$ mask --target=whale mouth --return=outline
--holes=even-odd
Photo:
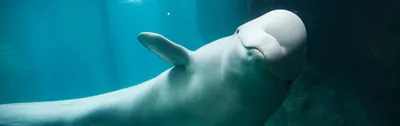
[[[261,55],[263,59],[266,59],[267,58],[264,54],[259,48],[255,47],[249,47],[243,46],[248,50],[253,50],[257,52],[257,54]]]
[[[242,46],[248,50],[254,50],[258,52],[258,54],[260,54],[261,55],[263,59],[268,59],[264,51],[260,47],[256,46],[250,46],[244,43],[244,42],[241,38],[239,34],[237,34],[237,38],[238,38]]]

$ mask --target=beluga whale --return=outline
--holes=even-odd
[[[305,58],[306,38],[306,29],[301,19],[295,14],[286,10],[273,10],[240,26],[232,34],[209,43],[194,51],[188,49],[157,33],[149,32],[143,32],[138,35],[138,41],[146,48],[173,66],[152,79],[133,86],[107,93],[87,97],[65,100],[21,103],[11,103],[0,105],[0,126],[7,126],[263,126],[267,120],[281,105],[287,95],[292,83],[301,72]]]

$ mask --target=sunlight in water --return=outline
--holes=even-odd
[[[143,1],[141,0],[128,0],[125,2],[130,3],[141,3]]]

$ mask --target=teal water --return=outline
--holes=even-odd
[[[177,0],[173,1],[161,0],[143,0],[139,1],[109,0],[23,0],[3,0],[0,5],[2,20],[0,43],[0,78],[1,87],[0,103],[30,101],[52,100],[74,98],[88,96],[106,92],[134,85],[156,76],[170,66],[142,46],[137,40],[137,35],[143,31],[150,31],[160,33],[190,49],[195,49],[207,43],[200,36],[195,20],[195,4],[193,0]]]

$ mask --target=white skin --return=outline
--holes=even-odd
[[[138,38],[143,45],[158,56],[174,66],[152,79],[138,85],[108,93],[90,97],[69,100],[28,103],[20,103],[0,105],[0,125],[59,126],[153,126],[263,126],[272,113],[282,104],[291,86],[290,82],[294,80],[299,73],[303,61],[305,44],[305,29],[303,23],[297,16],[290,12],[282,10],[277,10],[268,13],[239,27],[235,34],[222,38],[204,46],[195,51],[191,51],[171,41],[159,34],[147,32],[141,33]],[[287,30],[274,30],[274,27],[284,26]],[[275,20],[279,20],[277,24],[271,24]],[[284,33],[291,31],[289,36]]]

